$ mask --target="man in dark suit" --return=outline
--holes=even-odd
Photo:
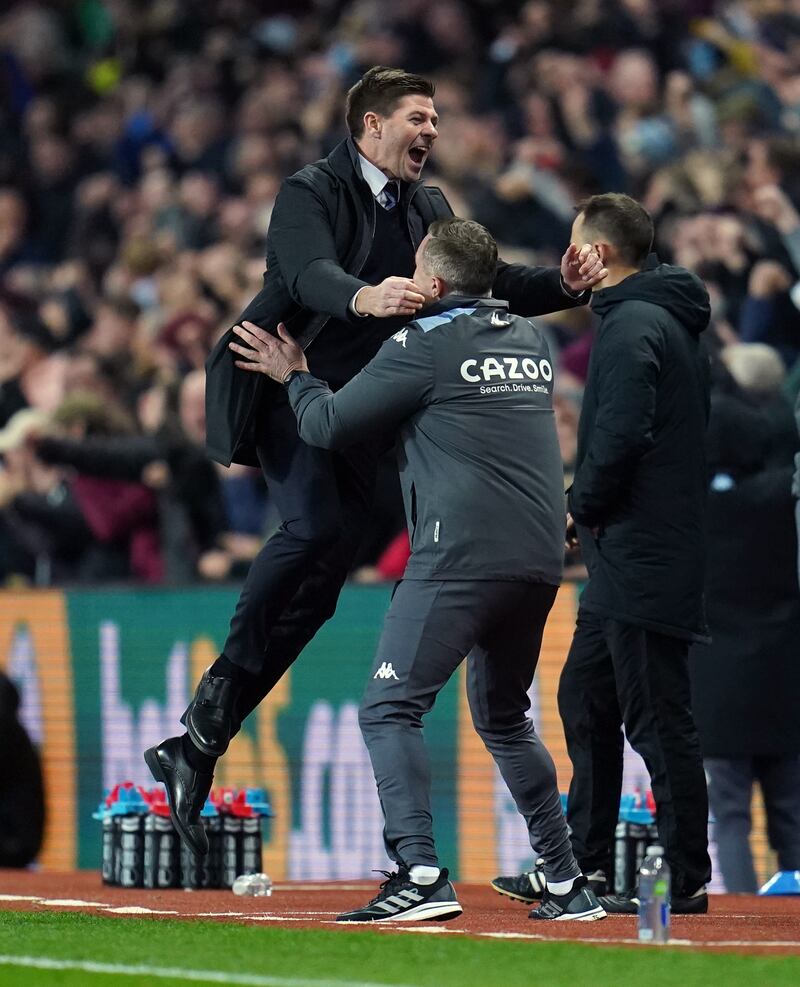
[[[221,339],[207,362],[207,420],[209,453],[226,466],[232,461],[259,463],[283,522],[250,567],[221,655],[204,675],[183,718],[188,732],[183,738],[171,738],[144,755],[155,777],[166,784],[178,831],[199,854],[207,849],[198,814],[211,784],[214,766],[243,720],[275,684],[334,609],[362,534],[371,501],[377,455],[373,444],[363,442],[333,453],[303,445],[282,387],[236,369],[228,349],[230,330]],[[312,372],[337,391],[373,357],[383,343],[420,309],[425,299],[412,280],[415,252],[432,221],[453,214],[441,190],[422,185],[420,176],[437,135],[432,83],[398,69],[373,68],[348,92],[346,117],[350,136],[322,160],[304,168],[283,183],[269,225],[264,286],[240,317],[272,331],[282,321],[304,349]],[[606,274],[591,247],[569,247],[559,270],[498,263],[494,292],[521,315],[537,315],[588,301],[588,289]]]

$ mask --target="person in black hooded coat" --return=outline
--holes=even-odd
[[[571,236],[591,242],[609,271],[606,288],[593,289],[592,307],[601,319],[591,354],[580,422],[574,480],[568,492],[568,544],[578,541],[590,576],[580,601],[574,638],[560,680],[558,701],[573,771],[567,810],[574,855],[609,913],[637,913],[638,894],[604,895],[611,869],[622,782],[624,726],[629,743],[643,758],[651,776],[659,837],[672,872],[672,910],[678,913],[707,912],[706,884],[711,874],[707,835],[708,800],[699,741],[692,716],[687,653],[690,642],[707,639],[702,600],[705,551],[704,520],[707,482],[704,443],[709,404],[709,363],[699,339],[710,318],[709,297],[700,279],[686,270],[649,259],[654,229],[649,214],[630,197],[612,193],[592,197],[580,207]],[[534,900],[541,882],[537,870],[528,874],[494,879],[494,888],[513,897]]]
[[[708,295],[700,279],[682,268],[647,261],[654,233],[648,212],[627,196],[611,194],[592,197],[580,210],[572,235],[590,237],[609,268],[609,287],[593,292],[592,307],[601,320],[591,358],[579,429],[577,464],[567,503],[590,576],[580,603],[577,628],[559,686],[559,706],[573,768],[568,814],[576,856],[584,871],[609,873],[622,779],[622,723],[631,746],[643,757],[651,777],[658,830],[672,873],[672,906],[677,912],[704,912],[709,906],[704,886],[711,876],[707,834],[708,804],[700,747],[691,711],[687,655],[690,641],[707,637],[702,606],[706,469],[703,441],[708,414],[708,362],[698,342],[710,316]],[[613,912],[636,912],[639,900],[633,895],[603,897],[604,908]]]
[[[568,818],[577,859],[585,872],[609,872],[622,781],[623,722],[628,740],[648,766],[657,809],[657,826],[672,873],[672,905],[675,912],[706,912],[710,862],[707,850],[707,794],[699,743],[691,712],[687,655],[690,642],[706,638],[702,599],[705,548],[704,529],[706,482],[704,439],[709,403],[709,367],[698,340],[710,317],[708,295],[700,279],[684,269],[647,260],[652,241],[652,220],[643,208],[625,195],[594,196],[581,208],[572,233],[593,242],[609,270],[609,286],[593,293],[592,307],[601,320],[591,358],[580,423],[575,477],[568,494],[568,508],[590,576],[580,602],[576,632],[560,681],[559,706],[574,772],[569,795]],[[602,898],[608,912],[636,912],[639,901],[635,894]]]

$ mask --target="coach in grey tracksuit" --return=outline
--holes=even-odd
[[[306,371],[301,352],[284,333],[282,343],[253,327],[238,330],[240,366],[267,373],[285,382],[304,442],[332,450],[379,435],[395,435],[412,552],[402,581],[396,586],[360,711],[360,725],[371,758],[385,817],[385,839],[388,855],[402,865],[438,866],[431,819],[429,763],[420,726],[439,692],[467,654],[469,703],[475,727],[492,753],[527,825],[535,854],[544,857],[547,880],[565,881],[581,873],[573,857],[560,804],[553,762],[527,717],[529,689],[537,663],[544,625],[561,579],[565,520],[563,475],[552,410],[553,371],[544,335],[528,320],[508,314],[508,303],[488,297],[493,267],[486,263],[488,281],[467,263],[459,273],[458,235],[488,234],[477,224],[452,219],[442,235],[456,238],[456,244],[433,244],[453,251],[451,273],[437,284],[458,287],[386,342],[365,369],[336,394]]]

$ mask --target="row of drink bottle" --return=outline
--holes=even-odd
[[[104,884],[125,887],[210,889],[232,887],[237,876],[260,873],[262,868],[262,820],[273,815],[263,789],[214,789],[200,814],[209,842],[209,852],[204,858],[196,857],[181,841],[170,819],[165,793],[162,787],[146,790],[129,782],[122,782],[107,792],[93,816],[102,826],[101,875]]]
[[[620,802],[619,819],[615,834],[615,848],[613,886],[614,893],[622,894],[637,886],[639,872],[649,846],[658,843],[658,835],[655,823],[655,803],[651,792],[636,791],[635,793],[622,795]]]
[[[181,842],[169,818],[169,809],[162,786],[147,791],[126,781],[107,792],[93,816],[102,823],[101,873],[104,884],[126,887],[171,888],[231,888],[237,876],[260,873],[262,864],[262,819],[273,815],[263,789],[214,789],[200,814],[209,840],[209,854],[198,859]],[[648,846],[657,842],[652,794],[638,793],[622,796],[615,843],[614,890],[621,893],[634,887]]]
[[[619,814],[615,834],[614,870],[609,883],[611,892],[622,894],[634,888],[638,882],[638,875],[648,847],[658,842],[658,835],[655,823],[655,802],[651,791],[643,791],[639,788],[635,792],[621,795]],[[566,815],[568,796],[562,793],[561,798],[562,809]]]

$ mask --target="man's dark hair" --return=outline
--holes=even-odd
[[[653,221],[649,214],[640,203],[628,196],[620,193],[605,193],[590,197],[579,205],[577,211],[583,218],[584,226],[604,236],[616,249],[620,261],[640,269],[643,265],[652,247],[654,233]]]
[[[382,66],[374,66],[368,70],[356,84],[348,91],[346,101],[346,120],[349,131],[353,138],[361,137],[364,130],[363,116],[368,112],[373,112],[382,116],[388,116],[392,114],[403,97],[410,95],[420,95],[432,98],[435,91],[434,84],[422,77],[399,69]]]
[[[796,138],[779,135],[771,135],[765,141],[767,161],[769,165],[781,173],[781,178],[796,172],[800,164],[800,144]]]
[[[433,222],[429,228],[430,237],[423,251],[423,260],[429,273],[443,279],[450,290],[459,294],[481,296],[489,294],[495,278],[498,252],[496,242],[486,228],[474,221],[451,217]]]

